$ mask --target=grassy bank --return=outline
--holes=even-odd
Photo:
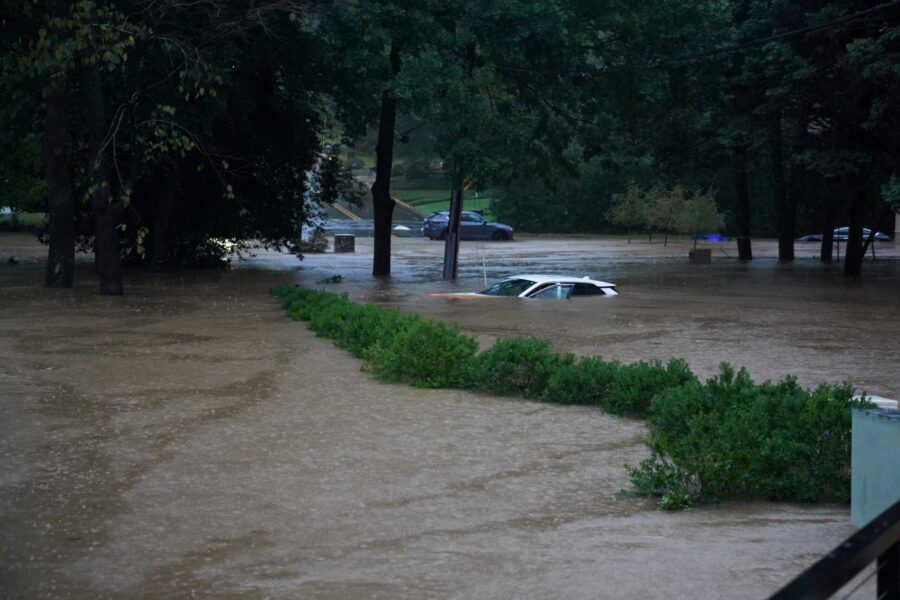
[[[393,196],[415,208],[426,215],[436,211],[449,210],[450,206],[450,190],[424,189],[392,189]],[[463,210],[480,211],[489,219],[493,219],[490,210],[491,197],[483,195],[476,197],[471,193],[465,193],[463,200]]]

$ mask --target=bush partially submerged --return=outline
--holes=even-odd
[[[547,339],[519,337],[499,340],[490,348],[480,353],[475,359],[469,372],[468,388],[487,391],[501,395],[519,395],[533,399],[541,398],[552,373],[559,368],[572,363],[575,359],[570,355],[563,357],[551,351],[551,343]]]
[[[303,288],[281,287],[271,292],[282,300],[282,305],[294,319],[309,321],[308,328],[320,336],[333,339],[338,346],[365,360],[365,367],[378,379],[390,382],[405,382],[418,387],[463,387],[463,377],[477,349],[477,340],[442,322],[423,321],[420,317],[382,309],[373,304],[361,305],[350,302],[346,296]]]
[[[790,376],[777,383],[755,384],[744,369],[737,371],[723,362],[718,376],[701,383],[682,359],[671,359],[664,367],[660,361],[624,365],[597,357],[578,358],[553,352],[549,340],[532,337],[501,340],[477,355],[477,340],[442,322],[350,302],[344,295],[287,286],[272,290],[293,319],[309,321],[308,328],[364,360],[364,367],[377,379],[423,387],[452,387],[565,404],[594,405],[611,414],[649,419],[651,457],[636,467],[626,467],[638,492],[661,498],[661,508],[689,507],[696,502],[735,498],[804,501],[849,499],[851,408],[873,406],[867,402],[854,400],[850,383],[805,390]]]
[[[653,455],[636,468],[629,468],[633,484],[645,493],[661,497],[672,506],[688,506],[699,500],[714,501],[731,498],[807,501],[826,499],[849,502],[851,408],[869,407],[871,403],[852,399],[853,391],[849,383],[832,386],[823,384],[813,391],[802,389],[791,376],[777,383],[755,384],[743,368],[736,372],[730,365],[722,364],[719,375],[702,384],[695,380],[667,390],[652,406],[650,421],[651,435],[648,443]]]
[[[438,388],[443,387],[461,387],[464,382],[464,375],[477,350],[477,343],[474,337],[463,334],[456,328],[448,326],[442,322],[422,321],[417,316],[412,320],[405,321],[391,336],[385,336],[388,342],[377,341],[367,349],[367,364],[376,378],[389,382],[404,381],[416,387]]]
[[[609,395],[601,404],[604,410],[613,414],[645,418],[649,415],[652,404],[668,390],[689,382],[696,382],[696,376],[692,373],[684,360],[672,358],[664,368],[659,360],[651,363],[640,362],[621,366],[615,373]]]

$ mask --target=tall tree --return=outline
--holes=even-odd
[[[157,264],[194,260],[205,252],[217,259],[224,251],[220,239],[240,244],[250,239],[291,247],[295,242],[296,222],[307,214],[306,204],[328,194],[315,193],[309,174],[331,176],[333,160],[322,161],[327,168],[313,172],[321,147],[318,84],[321,63],[310,39],[305,3],[275,0],[247,10],[228,2],[188,3],[165,1],[143,6],[113,2],[36,3],[18,8],[14,40],[5,34],[2,61],[6,75],[11,64],[28,73],[47,90],[44,144],[51,213],[48,284],[71,285],[75,233],[93,241],[102,293],[122,293],[120,255],[132,261]],[[93,212],[92,227],[75,232],[72,223],[84,205]],[[150,256],[144,241],[152,238],[151,251],[167,256]],[[76,194],[90,201],[84,204],[71,201]]]
[[[561,153],[553,151],[571,142],[571,128],[558,118],[570,87],[571,50],[578,40],[576,11],[566,2],[470,0],[455,4],[399,0],[381,1],[330,2],[322,27],[344,69],[352,78],[337,72],[336,98],[343,123],[356,135],[365,124],[380,120],[374,191],[376,225],[373,275],[389,275],[390,175],[395,117],[400,112],[432,125],[435,155],[449,157],[448,186],[458,198],[465,180],[477,188],[503,177],[512,177],[514,163],[519,171],[560,163]]]
[[[429,1],[391,0],[380,2],[372,0],[335,0],[324,5],[318,33],[330,52],[336,67],[329,74],[332,95],[343,130],[344,140],[350,145],[373,124],[377,129],[375,182],[371,186],[374,220],[373,276],[386,277],[390,276],[391,232],[394,201],[391,195],[391,183],[398,111],[409,111],[405,96],[399,89],[402,66],[417,59],[418,54],[430,45],[441,42],[436,37],[439,31],[435,4]]]
[[[393,163],[393,148],[395,136],[397,102],[392,90],[386,88],[382,93],[376,149],[376,177],[371,189],[373,203],[374,223],[373,276],[386,277],[390,275],[391,233],[392,217],[395,203],[390,192],[390,185]],[[396,78],[400,70],[400,48],[398,42],[392,41],[389,52],[392,77]]]

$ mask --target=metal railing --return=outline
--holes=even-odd
[[[875,573],[878,600],[900,600],[900,501],[898,501],[780,590],[771,596],[769,600],[808,600],[830,598],[872,562],[877,562]]]

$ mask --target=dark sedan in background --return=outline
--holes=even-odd
[[[841,227],[833,230],[833,241],[845,241],[848,239],[849,227]],[[823,234],[819,233],[820,234],[809,234],[798,238],[798,241],[821,241],[823,238]],[[877,241],[889,241],[891,237],[881,232],[876,232],[874,239]],[[863,239],[867,239],[872,231],[868,228],[863,228]]]
[[[507,225],[489,221],[479,214],[471,211],[462,211],[461,215],[460,232],[462,240],[513,240],[514,229]],[[425,219],[423,229],[424,236],[433,240],[441,240],[446,239],[449,220],[449,211],[439,211],[431,214]]]

